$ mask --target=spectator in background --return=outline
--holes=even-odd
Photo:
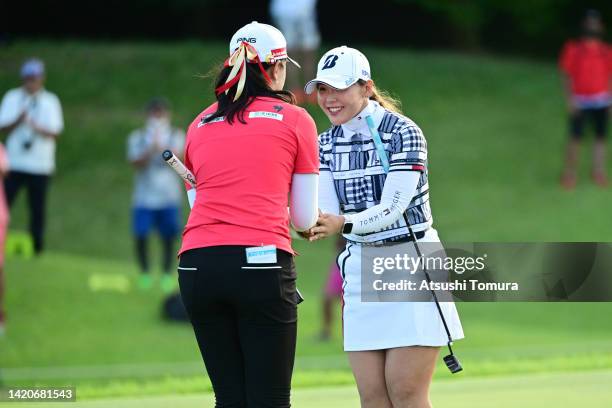
[[[185,132],[170,125],[170,110],[167,100],[156,97],[147,104],[147,120],[145,126],[132,132],[128,139],[128,160],[136,169],[132,214],[132,226],[136,244],[136,253],[141,273],[139,281],[140,288],[145,290],[151,288],[153,281],[149,269],[148,238],[153,227],[157,228],[162,240],[162,268],[164,275],[161,281],[163,292],[171,292],[175,285],[172,275],[172,262],[175,256],[174,245],[180,228],[179,219],[182,191],[181,181],[161,157],[162,152],[167,149],[171,150],[180,158],[185,141]]]
[[[7,91],[0,106],[0,131],[8,133],[7,148],[9,163],[9,172],[5,182],[6,199],[10,208],[21,187],[25,185],[28,192],[28,200],[30,216],[30,229],[36,255],[43,251],[43,241],[45,222],[45,212],[47,192],[51,176],[55,169],[55,159],[56,141],[63,129],[63,117],[60,102],[56,95],[44,89],[45,69],[43,62],[38,59],[29,59],[22,65],[21,74],[23,86]]]
[[[183,150],[185,134],[183,130],[171,127],[169,103],[163,98],[155,98],[149,102],[146,108],[147,118],[145,126],[132,132],[128,140],[128,160],[136,168],[135,185],[133,197],[133,233],[135,237],[137,257],[141,272],[138,285],[145,290],[151,288],[153,281],[149,272],[148,249],[148,237],[155,226],[161,235],[163,248],[162,267],[164,274],[161,283],[163,291],[167,293],[174,289],[176,283],[171,274],[172,263],[175,256],[174,244],[180,228],[179,219],[182,191],[181,181],[161,157],[161,153],[167,149],[172,150],[179,158]]]
[[[316,0],[297,0],[293,1],[279,0],[272,0],[270,4],[270,13],[275,24],[285,36],[288,46],[288,52],[302,63],[302,78],[299,70],[295,67],[290,67],[287,71],[287,87],[296,97],[298,103],[308,102],[316,104],[316,98],[305,94],[301,85],[311,78],[315,76],[316,62],[316,56],[320,42],[320,36],[317,25]]]
[[[606,172],[606,144],[605,139],[607,132],[609,111],[612,101],[611,88],[610,84],[612,80],[612,48],[603,41],[604,27],[600,14],[594,10],[589,10],[584,17],[582,24],[582,35],[580,39],[568,41],[564,46],[561,53],[559,64],[564,77],[570,121],[570,130],[571,138],[567,147],[565,168],[562,177],[562,186],[567,189],[573,189],[577,180],[577,165],[579,153],[580,140],[583,134],[585,122],[589,120],[594,124],[596,135],[593,154],[592,179],[598,185],[604,187],[608,184]]]
[[[4,275],[4,266],[5,244],[6,233],[9,220],[9,212],[6,203],[4,191],[0,190],[0,336],[3,335],[5,331],[6,317],[4,305],[5,282]],[[8,172],[8,161],[4,147],[1,143],[0,146],[0,178],[4,178]]]

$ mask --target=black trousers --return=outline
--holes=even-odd
[[[29,229],[32,236],[35,252],[40,253],[43,249],[43,240],[45,224],[45,214],[47,193],[50,176],[33,174],[15,171],[10,171],[5,181],[5,191],[7,202],[10,209],[21,187],[25,185],[27,192],[28,204],[30,219]]]
[[[595,131],[595,137],[599,139],[605,138],[607,134],[608,126],[609,108],[607,107],[600,108],[578,109],[570,118],[570,128],[571,136],[575,139],[580,139],[583,134],[586,120],[590,120],[593,124]]]
[[[296,289],[296,274],[292,255],[277,249],[277,264],[246,265],[245,246],[217,246],[189,250],[181,255],[179,266],[179,282],[182,299],[192,324],[200,351],[215,393],[217,408],[290,407],[290,392],[296,345],[298,293]]]

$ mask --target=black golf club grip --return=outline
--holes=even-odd
[[[164,150],[162,154],[162,158],[166,161],[170,160],[173,156],[174,155],[172,151],[170,150]]]

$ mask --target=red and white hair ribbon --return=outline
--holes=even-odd
[[[269,82],[271,81],[263,66],[256,50],[253,46],[246,42],[242,42],[239,46],[225,62],[225,67],[231,66],[232,68],[225,83],[216,89],[216,94],[218,95],[225,91],[226,95],[232,87],[237,84],[237,88],[233,100],[236,101],[242,94],[246,80],[246,63],[257,63],[265,79]]]

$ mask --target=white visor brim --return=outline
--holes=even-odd
[[[356,83],[358,79],[329,78],[315,78],[307,83],[304,89],[305,93],[309,94],[313,93],[316,89],[317,84],[321,83],[329,86],[335,89],[341,90],[346,89]]]

